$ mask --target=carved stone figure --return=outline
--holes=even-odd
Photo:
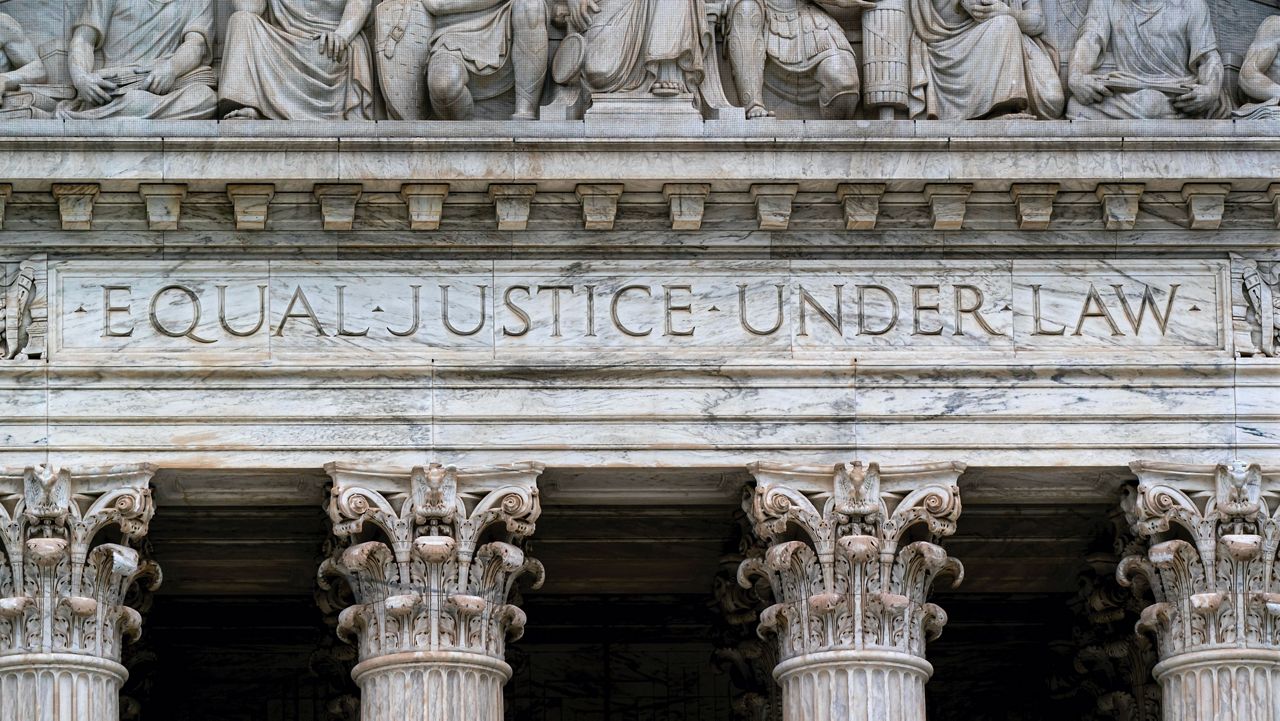
[[[75,99],[58,104],[57,115],[64,119],[136,118],[141,119],[211,119],[216,111],[215,77],[211,68],[214,27],[212,0],[88,0],[73,30],[69,51],[70,76],[77,93]],[[101,55],[102,65],[96,65],[95,52]]]
[[[1041,0],[910,0],[909,4],[914,30],[911,43],[911,89],[908,114],[914,118],[947,119],[975,119],[1008,116],[1051,118],[1061,117],[1066,98],[1058,72],[1058,54],[1044,37],[1046,26]]]
[[[441,119],[458,120],[472,118],[475,99],[496,97],[515,87],[514,119],[535,120],[547,72],[548,42],[548,10],[544,0],[423,0],[435,23],[431,41],[427,81],[432,108]]]
[[[34,309],[36,298],[36,266],[28,263],[18,267],[18,272],[9,283],[0,287],[0,360],[11,360],[25,352],[30,351],[40,355],[42,339],[38,338],[33,342],[32,326],[35,315]],[[4,268],[0,265],[0,279],[4,274]]]
[[[1141,119],[1226,118],[1233,108],[1224,88],[1224,69],[1205,0],[1109,0],[1092,3],[1071,57],[1068,82],[1071,94],[1066,113],[1069,119]],[[1103,75],[1097,72],[1105,60],[1116,66],[1114,71]]]
[[[20,113],[21,106],[32,107],[31,103],[18,92],[22,86],[44,82],[47,78],[46,68],[35,47],[17,20],[5,13],[0,13],[0,119],[12,117],[48,117],[44,114],[50,108],[35,108],[36,112]]]
[[[1280,66],[1276,62],[1280,49],[1280,16],[1272,16],[1263,21],[1247,51],[1239,76],[1239,86],[1244,95],[1258,102],[1242,106],[1232,114],[1236,117],[1250,119],[1280,119]]]
[[[662,98],[696,92],[703,79],[709,38],[705,7],[702,0],[569,0],[570,27],[575,33],[564,41],[556,64],[570,65],[576,72],[557,73],[562,76],[580,77],[587,90],[593,93],[648,93]]]
[[[851,118],[859,105],[860,90],[857,60],[841,26],[817,4],[808,0],[731,0],[725,22],[728,52],[741,104],[749,119],[772,116],[774,112],[766,107],[763,94],[766,83],[771,92],[799,105],[818,105],[824,118]],[[824,4],[839,8],[872,8],[875,4],[861,0],[824,0]]]
[[[1245,316],[1236,320],[1237,324],[1244,327],[1237,331],[1237,348],[1250,355],[1255,354],[1271,357],[1277,356],[1277,349],[1280,345],[1280,272],[1273,263],[1260,264],[1257,260],[1235,256],[1233,260],[1239,275],[1239,285],[1237,290],[1242,297]]]
[[[229,119],[318,120],[373,120],[374,88],[369,46],[362,32],[373,0],[232,0],[235,11],[228,21],[220,87],[220,110]]]

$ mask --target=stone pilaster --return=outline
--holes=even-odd
[[[122,643],[141,634],[141,614],[125,604],[126,594],[139,581],[153,589],[160,583],[159,568],[141,557],[135,547],[145,538],[154,509],[148,484],[155,469],[147,465],[73,470],[38,465],[18,472],[0,472],[0,721],[51,721],[70,718],[79,721],[118,721],[120,689],[128,674],[120,662]]]
[[[748,558],[739,569],[739,582],[746,588],[755,576],[767,578],[777,602],[761,614],[760,635],[777,637],[780,661],[773,674],[782,687],[784,721],[925,721],[924,686],[933,670],[924,657],[926,641],[938,637],[948,617],[943,610],[927,600],[934,581],[946,575],[960,582],[964,569],[937,544],[941,539],[954,533],[961,506],[957,481],[964,464],[953,463],[882,469],[876,464],[852,463],[829,468],[755,464],[749,467],[757,482],[743,500],[755,534],[769,546],[764,558]]]
[[[1280,718],[1280,575],[1276,566],[1280,529],[1274,510],[1280,489],[1274,477],[1266,477],[1258,466],[1236,462],[1213,467],[1139,462],[1132,465],[1140,484],[1124,501],[1124,510],[1136,534],[1147,541],[1145,552],[1125,557],[1116,572],[1121,584],[1147,583],[1156,601],[1143,610],[1137,629],[1155,636],[1160,660],[1153,671],[1162,688],[1163,717],[1167,721],[1239,721]]]
[[[527,575],[539,587],[544,574],[541,563],[525,555],[523,543],[533,532],[541,509],[536,482],[543,466],[529,463],[508,466],[462,470],[434,465],[402,473],[363,470],[335,464],[326,467],[334,481],[328,508],[338,546],[321,568],[321,585],[344,577],[354,592],[355,604],[340,612],[338,634],[359,649],[359,662],[351,674],[361,689],[361,721],[502,721],[503,687],[512,671],[504,659],[506,642],[521,637],[526,615],[509,601],[516,583]]]

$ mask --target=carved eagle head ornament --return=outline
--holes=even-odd
[[[1250,517],[1256,515],[1261,507],[1262,472],[1258,465],[1248,465],[1241,461],[1237,460],[1227,464],[1219,465],[1216,469],[1216,485],[1219,508],[1224,515],[1235,517]]]

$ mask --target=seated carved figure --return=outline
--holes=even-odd
[[[936,119],[975,119],[1008,116],[1060,118],[1066,98],[1058,72],[1058,57],[1054,48],[1043,38],[1046,27],[1040,0],[909,0],[909,6],[914,28],[910,51],[911,87],[909,103],[909,116]]]
[[[824,118],[851,118],[856,110],[861,96],[857,60],[843,29],[827,12],[809,0],[732,0],[726,19],[727,48],[741,104],[748,118],[766,117],[775,114],[765,106],[763,94],[766,85],[777,95],[800,105],[818,104]],[[844,8],[875,6],[863,0],[823,0],[828,6]]]
[[[1142,119],[1225,118],[1231,113],[1231,102],[1224,89],[1224,70],[1205,0],[1095,0],[1090,6],[1071,58],[1068,82],[1071,94],[1066,117],[1073,119]],[[1105,55],[1117,69],[1107,74],[1097,73]]]
[[[19,23],[9,15],[0,12],[0,99],[0,118],[9,117],[10,99],[15,91],[25,85],[45,82],[47,74],[45,65]]]
[[[645,93],[660,97],[668,97],[697,92],[705,73],[704,65],[710,33],[707,26],[706,9],[702,0],[569,0],[570,26],[580,37],[581,56],[576,63],[584,86],[592,93]]]
[[[76,99],[59,104],[58,116],[67,119],[135,118],[142,119],[212,119],[216,111],[215,77],[210,66],[214,32],[214,20],[211,0],[88,0],[73,30],[68,59],[71,78],[77,92]],[[101,52],[102,66],[95,68],[95,51]]]
[[[368,43],[362,32],[373,0],[232,0],[235,11],[228,21],[220,86],[221,108],[228,119],[318,120],[373,120],[374,88]]]
[[[457,120],[471,118],[476,96],[490,99],[515,88],[515,108],[513,118],[531,120],[536,118],[547,70],[548,42],[548,10],[544,0],[424,0],[427,10],[434,18],[435,30],[431,37],[427,81],[432,108],[442,119]]]
[[[1280,65],[1276,62],[1280,49],[1280,16],[1271,16],[1263,22],[1248,50],[1240,71],[1239,86],[1244,95],[1258,102],[1244,105],[1233,113],[1238,118],[1275,120],[1280,119]]]

